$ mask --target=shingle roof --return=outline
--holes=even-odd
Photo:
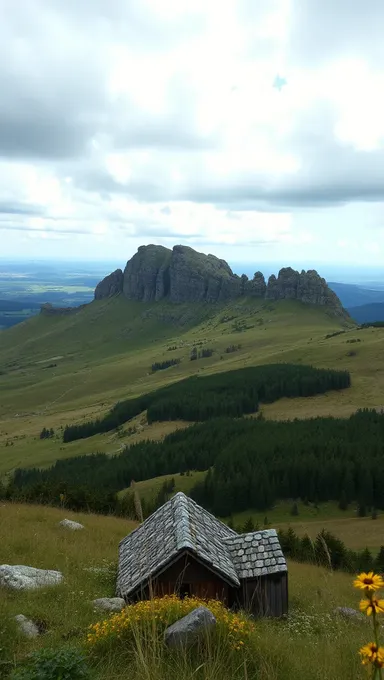
[[[185,495],[180,492],[156,511],[138,528],[121,541],[119,547],[119,563],[117,583],[117,594],[123,597],[130,595],[138,587],[152,577],[186,550],[194,554],[210,568],[219,573],[223,579],[235,586],[239,586],[241,578],[286,570],[286,563],[280,548],[276,532],[272,530],[239,535]]]
[[[288,570],[286,563],[277,535],[276,530],[271,529],[234,536],[225,541],[228,547],[229,552],[239,578],[250,578]]]

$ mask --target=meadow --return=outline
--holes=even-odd
[[[262,300],[242,299],[224,306],[148,304],[138,303],[119,297],[94,303],[70,317],[40,315],[5,332],[0,335],[0,476],[6,477],[17,467],[48,466],[58,459],[96,452],[117,453],[126,445],[147,439],[162,439],[166,434],[189,424],[179,421],[148,424],[144,412],[119,430],[66,444],[62,440],[62,427],[102,416],[120,399],[137,396],[194,374],[210,374],[248,366],[274,362],[308,363],[318,367],[344,369],[351,372],[352,386],[348,389],[307,398],[283,399],[261,407],[264,418],[277,420],[332,415],[347,416],[362,407],[382,408],[384,383],[383,341],[384,329],[377,328],[357,329],[351,320],[333,316],[324,309],[291,301],[268,303]],[[333,503],[313,514],[303,505],[297,518],[290,517],[290,503],[281,505],[267,513],[269,522],[283,526],[294,521],[300,533],[315,531],[326,522],[329,529],[352,546],[365,547],[362,541],[353,537],[355,525],[363,523],[370,527],[370,518],[356,519],[354,509],[341,512]],[[151,365],[171,358],[181,358],[180,364],[152,373]],[[192,348],[214,348],[212,356],[190,362]],[[156,495],[159,481],[142,482],[144,495]],[[176,490],[186,490],[192,478],[176,479]],[[55,430],[52,438],[41,440],[39,435],[44,427]],[[376,548],[377,541],[369,537],[367,547]],[[253,512],[254,520],[262,523],[265,517]],[[243,513],[238,522],[246,521],[250,513]],[[225,351],[234,345],[237,351]]]
[[[33,592],[0,592],[0,676],[7,677],[7,673],[32,650],[43,647],[65,648],[71,646],[84,647],[88,626],[106,617],[94,610],[91,602],[95,597],[114,596],[118,541],[133,529],[134,524],[123,519],[82,514],[73,514],[63,509],[2,503],[0,507],[0,541],[1,561],[63,570],[64,581],[61,585]],[[115,680],[129,676],[133,680],[165,680],[169,678],[224,680],[242,679],[263,680],[344,680],[366,678],[365,669],[361,667],[357,650],[369,637],[370,633],[365,622],[351,622],[333,615],[336,606],[357,606],[358,593],[352,589],[352,576],[309,565],[290,562],[289,567],[290,614],[286,621],[257,620],[255,633],[248,643],[249,666],[242,655],[230,659],[222,654],[220,646],[208,657],[191,659],[181,656],[169,660],[161,646],[146,646],[138,641],[130,650],[122,646],[91,659],[94,679]],[[20,613],[39,621],[46,632],[35,640],[26,640],[17,632],[13,617]],[[63,517],[74,518],[86,526],[82,532],[67,532],[57,524]],[[257,676],[251,669],[257,663]]]
[[[93,303],[71,317],[47,317],[40,315],[0,335],[0,475],[18,466],[46,465],[60,458],[98,451],[115,452],[125,443],[131,443],[143,437],[160,438],[171,430],[169,423],[146,425],[144,414],[135,433],[111,433],[62,446],[60,427],[101,416],[118,400],[137,396],[194,374],[219,372],[247,366],[276,362],[309,363],[317,367],[346,369],[352,373],[352,388],[335,394],[331,393],[303,400],[283,399],[262,409],[266,418],[309,417],[313,415],[348,415],[363,405],[376,408],[381,404],[384,381],[384,367],[381,354],[384,329],[356,330],[353,324],[327,314],[325,310],[292,301],[284,301],[266,305],[264,301],[244,299],[226,306],[146,304],[131,302],[120,297]],[[151,364],[171,358],[181,358],[180,364],[163,371],[151,372]],[[193,346],[214,348],[212,357],[189,361]],[[40,444],[39,435],[43,427],[53,428],[57,436]],[[345,329],[344,334],[325,339],[328,334]],[[227,353],[226,348],[241,345],[235,352]],[[361,342],[352,345],[346,342],[357,337]]]

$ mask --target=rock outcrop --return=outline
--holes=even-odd
[[[118,269],[103,279],[97,286],[95,290],[95,300],[103,299],[115,296],[123,291],[123,283],[124,277],[123,273],[121,269]]]
[[[243,296],[251,296],[271,300],[294,299],[306,303],[330,307],[336,314],[344,313],[341,304],[335,293],[328,286],[325,280],[314,270],[298,272],[290,267],[281,269],[277,277],[272,274],[267,284],[262,273],[258,270],[251,281],[246,275],[239,276],[233,273],[227,262],[212,255],[199,253],[187,246],[177,245],[171,250],[162,246],[150,245],[139,247],[138,251],[128,262],[123,273],[119,268],[98,284],[95,291],[95,300],[107,298],[122,292],[126,298],[145,302],[165,300],[175,303],[205,302],[210,303],[223,302]]]
[[[85,307],[85,304],[75,307],[55,307],[50,303],[45,303],[41,305],[40,314],[47,316],[64,316],[68,315],[75,314]]]
[[[241,278],[233,274],[228,264],[223,260],[219,259],[213,255],[203,255],[186,246],[175,246],[172,252],[169,269],[170,287],[170,302],[219,302],[240,296],[241,290]]]
[[[173,252],[162,246],[149,245],[139,247],[138,251],[128,262],[124,270],[123,293],[127,298],[146,302],[154,300],[159,300],[168,295],[169,291],[169,263]]]

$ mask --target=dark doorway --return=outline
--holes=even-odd
[[[180,587],[180,591],[179,591],[181,600],[191,596],[191,584],[187,583],[182,583]]]

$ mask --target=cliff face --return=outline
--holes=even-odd
[[[95,299],[97,300],[106,298],[111,297],[121,292],[123,287],[123,273],[121,269],[117,269],[117,270],[106,277],[98,284],[95,290]]]
[[[251,281],[244,274],[240,277],[234,273],[226,262],[212,255],[205,255],[197,252],[190,247],[178,245],[171,250],[161,246],[149,245],[141,246],[125,267],[124,273],[120,270],[115,271],[98,284],[95,291],[95,299],[101,299],[121,293],[127,298],[145,302],[166,299],[173,303],[198,302],[222,302],[246,295],[273,300],[294,299],[307,303],[331,307],[335,313],[343,313],[340,301],[324,280],[313,270],[298,272],[289,267],[281,269],[277,277],[273,274],[266,283],[263,274],[257,271]]]

